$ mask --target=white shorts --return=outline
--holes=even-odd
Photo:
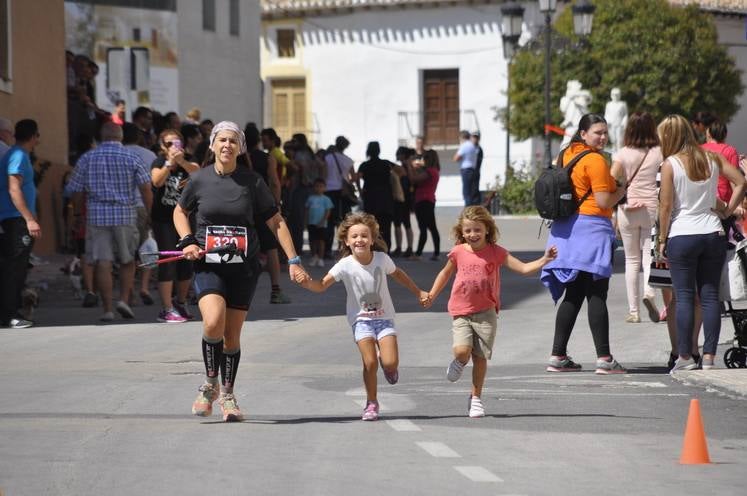
[[[355,322],[352,327],[354,338],[356,343],[367,338],[371,338],[378,341],[387,336],[391,335],[396,336],[397,334],[394,328],[394,324],[393,320],[373,319],[375,320],[360,320]]]

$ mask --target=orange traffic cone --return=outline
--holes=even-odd
[[[711,463],[709,456],[698,399],[691,399],[689,413],[685,433],[682,452],[680,460],[680,464],[707,464]]]

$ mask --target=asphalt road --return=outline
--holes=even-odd
[[[359,421],[364,401],[359,357],[344,318],[344,289],[338,284],[321,296],[286,284],[292,305],[269,305],[269,281],[263,277],[242,338],[242,361],[235,391],[247,419],[241,424],[223,424],[217,414],[206,420],[188,414],[204,371],[200,351],[200,322],[172,325],[154,323],[157,307],[135,307],[137,319],[98,326],[99,309],[81,309],[63,277],[49,277],[35,329],[0,331],[0,486],[6,495],[208,495],[348,495],[552,495],[743,494],[747,449],[747,402],[678,383],[664,372],[669,347],[664,324],[625,324],[626,305],[621,255],[610,291],[612,350],[618,360],[629,368],[628,375],[601,377],[593,375],[594,351],[585,315],[580,316],[568,350],[587,370],[573,374],[548,374],[543,370],[552,342],[554,305],[535,277],[523,277],[504,271],[499,332],[483,398],[488,416],[472,420],[466,416],[470,368],[457,384],[445,380],[445,369],[450,359],[450,323],[444,295],[426,312],[406,290],[389,281],[398,314],[401,383],[391,387],[380,377],[381,422]],[[678,465],[690,398],[700,399],[712,464],[704,467]],[[500,220],[502,244],[523,260],[538,256],[544,241],[536,239],[537,220]],[[442,263],[397,261],[419,284],[428,288]],[[444,249],[454,209],[440,209],[439,216]],[[732,338],[732,326],[724,320],[722,343]],[[314,268],[311,273],[320,278],[324,269]]]

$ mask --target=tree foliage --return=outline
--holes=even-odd
[[[564,118],[558,107],[560,99],[565,93],[567,80],[578,79],[593,95],[591,111],[602,113],[612,88],[619,87],[630,111],[643,110],[651,112],[657,120],[668,114],[677,113],[689,116],[701,110],[712,111],[727,122],[738,110],[737,100],[744,90],[741,80],[741,72],[725,47],[718,44],[716,28],[711,15],[700,11],[696,6],[676,7],[663,0],[596,0],[592,34],[584,42],[574,35],[571,7],[566,8],[559,16],[554,26],[551,87],[552,124],[558,125]],[[518,51],[510,68],[511,132],[519,140],[543,134],[544,118],[544,43],[541,36],[526,47]]]

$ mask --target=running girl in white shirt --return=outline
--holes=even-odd
[[[381,364],[386,380],[391,384],[398,382],[398,348],[394,323],[395,312],[387,286],[387,275],[391,275],[393,279],[417,296],[421,304],[428,302],[428,293],[421,290],[405,272],[397,267],[386,253],[386,246],[379,236],[379,227],[373,215],[362,213],[351,213],[345,218],[338,229],[337,237],[340,245],[342,257],[320,281],[309,280],[299,283],[305,288],[315,292],[322,292],[338,281],[343,281],[347,294],[347,317],[360,352],[363,364],[363,378],[367,396],[367,402],[361,420],[372,421],[378,419],[379,407],[377,399],[377,344],[379,351]]]

